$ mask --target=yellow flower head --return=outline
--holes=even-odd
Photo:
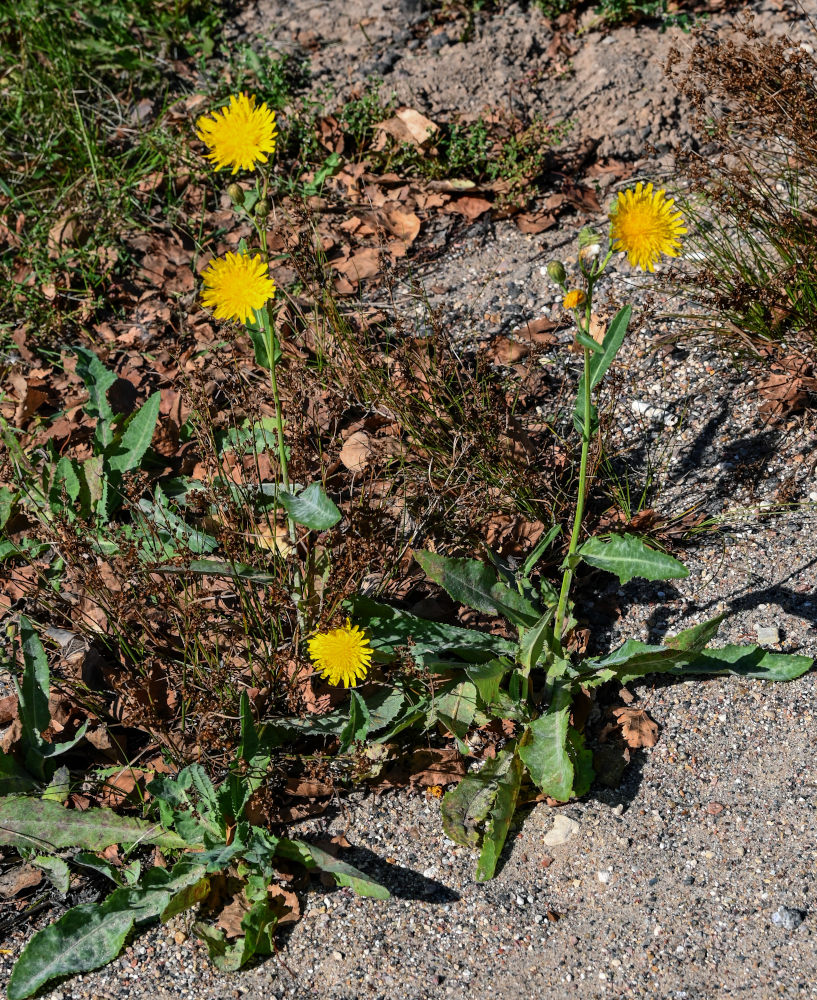
[[[212,162],[216,170],[231,166],[233,175],[241,168],[254,169],[257,163],[265,163],[276,146],[275,112],[270,110],[264,102],[256,107],[255,97],[243,93],[231,97],[229,107],[198,119],[196,133],[209,149],[208,157]]]
[[[347,619],[346,626],[318,634],[308,641],[309,652],[319,674],[332,685],[356,686],[359,679],[365,678],[373,655],[368,639],[361,630]]]
[[[275,282],[269,277],[267,267],[260,257],[228,252],[224,258],[213,259],[203,274],[205,289],[202,296],[202,305],[213,309],[216,318],[244,322],[254,317],[254,311],[262,309],[275,294]]]
[[[610,237],[613,242],[613,249],[626,252],[631,265],[651,272],[661,255],[677,256],[681,246],[679,237],[687,232],[681,213],[673,211],[674,200],[666,197],[664,189],[653,193],[653,185],[639,182],[635,189],[629,189],[620,193],[609,214],[611,225]]]
[[[566,294],[563,300],[563,307],[567,310],[571,310],[577,308],[585,303],[586,297],[584,291],[577,289],[573,289]]]

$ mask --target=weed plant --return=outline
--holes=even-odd
[[[765,342],[798,341],[813,348],[817,317],[817,65],[809,49],[759,35],[747,20],[743,37],[727,39],[700,33],[687,63],[672,62],[680,89],[695,109],[701,151],[683,154],[679,163],[690,187],[681,200],[691,227],[687,257],[694,263],[683,272],[682,283],[703,306],[704,316],[717,317],[719,336],[732,341],[748,338],[756,347]]]

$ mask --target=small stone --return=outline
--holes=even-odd
[[[598,881],[605,885],[610,883],[612,872],[603,870],[597,872],[597,877]]]
[[[332,953],[333,957],[336,961],[342,961],[344,956],[343,955],[340,951],[336,950],[335,949]]]
[[[562,845],[579,832],[580,826],[578,822],[564,815],[560,814],[555,817],[552,829],[544,836],[544,844],[550,847]]]
[[[772,922],[790,931],[794,930],[802,924],[806,916],[806,912],[798,909],[786,907],[781,905],[778,909],[772,916]]]
[[[177,945],[181,945],[186,941],[188,936],[185,932],[181,931],[176,931],[174,934],[174,940]]]
[[[777,626],[764,626],[756,625],[755,628],[758,644],[763,645],[777,645],[780,641],[780,633]]]

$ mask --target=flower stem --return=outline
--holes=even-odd
[[[283,428],[283,416],[277,380],[274,327],[273,316],[269,301],[264,307],[256,313],[262,324],[264,330],[271,390],[273,396],[281,477],[285,490],[289,492],[290,486]],[[269,265],[269,255],[266,228],[263,224],[257,226],[264,261]],[[296,541],[295,522],[288,517],[288,525],[291,539],[294,545]]]
[[[569,548],[566,560],[568,564],[564,574],[554,624],[554,633],[556,638],[560,643],[566,607],[573,575],[571,559],[577,549],[579,536],[584,509],[590,436],[591,395],[590,364],[590,350],[584,347],[584,387],[583,408],[582,447],[581,453],[577,502]],[[587,331],[589,328],[590,296],[588,295],[586,318]]]

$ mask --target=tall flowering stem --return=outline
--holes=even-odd
[[[557,639],[561,638],[566,608],[573,576],[573,558],[578,547],[587,490],[587,469],[591,434],[592,388],[590,365],[590,348],[584,344],[583,351],[584,370],[582,403],[582,442],[577,500],[568,552],[554,623],[554,633]],[[580,266],[587,285],[587,292],[582,298],[569,292],[566,300],[576,304],[574,313],[578,329],[589,338],[594,284],[610,260],[613,253],[609,252],[599,264],[588,269],[580,255]],[[580,310],[583,304],[584,308],[583,317]]]

